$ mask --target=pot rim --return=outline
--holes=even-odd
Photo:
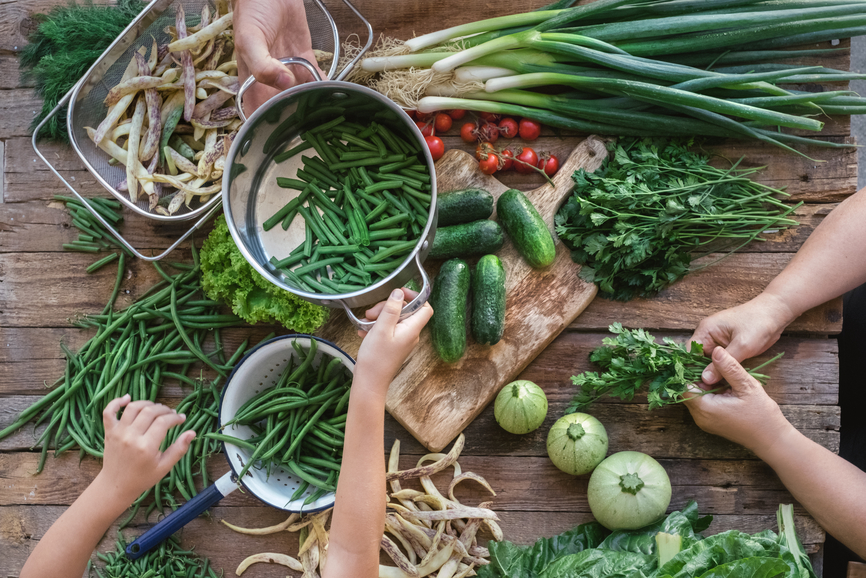
[[[416,255],[428,248],[431,234],[436,232],[434,223],[437,205],[437,192],[434,162],[421,132],[404,110],[391,100],[368,87],[343,81],[329,80],[307,82],[286,90],[272,97],[258,108],[241,127],[229,150],[223,175],[222,202],[229,230],[242,255],[263,277],[277,286],[309,301],[328,306],[339,307],[342,300],[351,301],[377,291],[391,282],[415,261]],[[400,265],[386,277],[358,291],[338,294],[308,292],[291,286],[275,275],[251,255],[236,226],[230,200],[231,192],[230,179],[237,154],[244,141],[247,133],[260,117],[266,114],[272,107],[288,98],[293,98],[305,91],[318,88],[337,88],[344,91],[353,91],[362,93],[378,101],[385,107],[397,112],[399,118],[403,120],[421,149],[431,177],[431,202],[427,220],[415,246]]]

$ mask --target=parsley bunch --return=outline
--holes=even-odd
[[[763,231],[797,226],[798,222],[785,217],[800,205],[788,206],[772,196],[786,193],[752,181],[748,177],[763,168],[737,169],[739,162],[729,169],[711,167],[707,156],[691,151],[692,141],[653,139],[625,139],[607,146],[614,152],[594,174],[581,169],[574,173],[575,193],[558,212],[555,222],[558,235],[571,250],[573,260],[584,265],[579,276],[584,280],[597,283],[602,297],[623,301],[653,295],[689,273],[694,250],[720,240],[724,249],[733,251],[756,239]],[[720,249],[716,242],[712,250]]]
[[[691,384],[701,383],[701,374],[709,361],[703,354],[702,344],[692,341],[690,349],[669,338],[664,338],[662,343],[657,343],[654,337],[643,329],[626,329],[619,323],[613,323],[608,329],[614,336],[603,339],[603,346],[596,349],[590,354],[590,360],[602,368],[602,373],[588,372],[572,377],[572,382],[580,388],[565,413],[567,414],[582,410],[605,394],[628,401],[645,385],[649,385],[647,395],[650,409],[685,401],[683,395]],[[747,371],[764,385],[769,377],[755,371],[780,358],[780,354],[758,367]]]

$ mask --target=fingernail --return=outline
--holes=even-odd
[[[180,417],[184,419],[186,418],[185,414],[182,413],[178,415],[180,416]]]
[[[390,298],[392,300],[403,300],[404,294],[402,290],[400,289],[396,289],[391,293]]]
[[[702,374],[702,380],[707,383],[711,382],[714,376],[712,372],[708,370],[704,370]]]

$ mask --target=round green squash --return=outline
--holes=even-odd
[[[548,401],[542,389],[534,383],[526,380],[518,380],[504,386],[497,396],[494,405],[494,415],[497,422],[501,427],[510,433],[522,435],[534,431],[542,424],[547,414],[548,406]]]
[[[604,458],[608,449],[608,437],[605,429],[599,420],[585,413],[573,413],[560,418],[550,429],[547,440],[547,447],[548,455],[553,463],[563,472],[573,475],[583,475],[593,470]]]
[[[587,490],[587,497],[590,508],[597,521],[610,530],[634,530],[652,524],[663,517],[670,503],[672,492],[670,480],[664,468],[653,458],[640,452],[624,451],[612,455],[599,464],[590,478]]]

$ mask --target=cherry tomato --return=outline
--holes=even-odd
[[[532,148],[528,147],[524,147],[520,153],[515,157],[514,167],[517,172],[523,174],[528,174],[534,171],[538,161],[538,156]]]
[[[416,119],[416,111],[412,109],[408,110],[405,110],[408,116],[414,120]]]
[[[519,124],[519,134],[522,139],[527,140],[534,140],[539,137],[541,128],[540,124],[532,120],[523,118]]]
[[[451,129],[453,123],[453,119],[447,114],[443,113],[438,113],[435,117],[433,125],[437,133],[442,133],[446,132]]]
[[[433,136],[425,136],[425,140],[430,151],[432,159],[435,161],[439,160],[443,155],[445,151],[444,143],[439,137]]]
[[[498,126],[502,137],[509,138],[514,138],[518,133],[518,124],[513,118],[507,117],[499,121]]]
[[[432,119],[434,115],[434,113],[422,113],[416,110],[415,113],[415,118],[420,121],[425,122],[426,122]]]
[[[434,136],[434,129],[432,124],[427,122],[416,121],[415,123],[421,132],[424,137]]]
[[[461,120],[465,116],[467,111],[463,109],[454,109],[446,112],[454,120]]]
[[[463,141],[468,143],[472,143],[478,140],[475,123],[471,122],[466,122],[468,123],[463,124],[460,131],[460,135]]]
[[[478,160],[483,160],[487,158],[490,154],[495,154],[495,148],[490,143],[486,142],[482,142],[477,146],[476,150],[475,155]]]
[[[514,152],[510,149],[504,149],[500,154],[501,163],[500,171],[508,171],[512,168],[514,161]]]
[[[499,120],[499,116],[492,113],[485,112],[481,112],[477,114],[481,119],[485,120],[485,121],[494,123]]]
[[[496,154],[489,154],[486,159],[479,161],[479,167],[481,171],[485,174],[490,175],[494,174],[499,168],[499,159]]]
[[[479,140],[492,143],[496,142],[499,137],[499,128],[495,123],[489,122],[485,122],[477,130]]]
[[[544,165],[541,167],[547,176],[552,176],[558,171],[559,167],[559,162],[556,156],[552,155],[547,155],[547,157],[544,161]]]

